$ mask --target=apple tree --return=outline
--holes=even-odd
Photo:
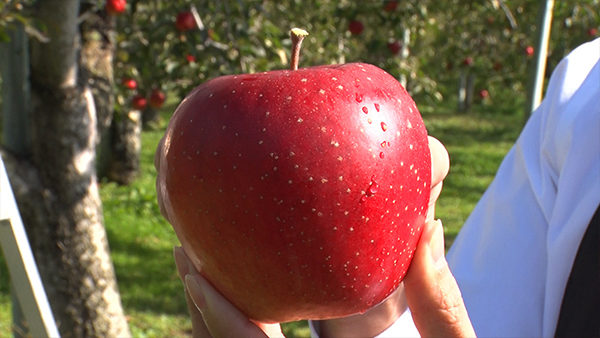
[[[3,129],[14,131],[3,135],[2,153],[43,282],[62,336],[129,336],[129,329],[122,309],[103,222],[101,202],[98,193],[95,164],[95,150],[97,139],[97,119],[93,93],[88,85],[80,44],[80,0],[40,0],[36,1],[22,1],[23,16],[31,18],[32,27],[39,27],[39,33],[29,37],[23,33],[26,29],[11,25],[6,28],[10,41],[3,45],[3,120]]]

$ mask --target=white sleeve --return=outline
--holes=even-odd
[[[560,63],[552,75],[545,99],[527,123],[517,142],[502,163],[494,180],[463,227],[448,255],[449,264],[458,282],[470,316],[477,334],[483,336],[553,336],[566,283],[580,241],[594,212],[600,203],[600,62],[600,38],[579,47]]]

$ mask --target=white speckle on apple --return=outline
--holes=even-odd
[[[268,111],[267,112],[266,110],[265,115],[267,118],[270,114],[270,112]]]
[[[301,82],[306,83],[307,81],[307,79],[306,78],[302,78],[301,81]]]
[[[410,150],[413,150],[414,147],[413,144],[410,144],[409,147]]]
[[[279,169],[276,167],[277,166],[273,167],[273,171],[277,171]]]
[[[263,140],[259,140],[258,143],[260,145],[261,145],[265,142]]]
[[[213,156],[218,156],[218,152],[214,151],[216,152],[213,152]]]
[[[311,175],[308,179],[309,181],[313,181],[314,179]]]
[[[333,81],[337,81],[337,78],[336,77],[332,77],[331,80]]]
[[[337,159],[339,161],[343,161],[343,157],[342,156],[338,156]]]
[[[302,123],[303,121],[303,119],[302,118],[298,118],[297,121],[298,123]]]
[[[341,85],[340,84],[337,88],[341,90],[345,88]]]
[[[236,90],[234,89],[230,92],[233,94],[237,93],[236,92]]]
[[[325,94],[325,90],[324,89],[320,89],[319,92],[321,94]]]
[[[339,176],[338,179],[339,181],[343,181],[343,176]]]
[[[338,144],[340,143],[334,140],[332,140],[330,144],[334,146],[335,147],[339,147],[340,144]]]
[[[321,184],[322,182],[323,184],[328,182],[329,181],[325,178],[322,178],[321,180]]]
[[[293,180],[288,180],[288,184],[291,184],[289,185],[293,184]]]
[[[412,128],[412,124],[411,124],[410,120],[407,119],[407,128],[410,128],[408,129]]]
[[[227,109],[228,107],[228,105],[226,104],[222,106],[224,107],[222,108]]]

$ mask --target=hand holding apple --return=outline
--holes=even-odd
[[[248,317],[260,322],[279,322],[303,319],[325,319],[365,312],[395,291],[406,273],[428,212],[431,177],[430,157],[426,130],[415,104],[396,79],[375,66],[359,63],[219,77],[199,86],[180,104],[172,118],[157,156],[158,169],[157,188],[163,211],[173,226],[188,257],[208,281]]]

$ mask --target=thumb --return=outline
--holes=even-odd
[[[407,302],[415,324],[422,337],[474,337],[475,333],[469,319],[458,285],[451,272],[444,256],[444,236],[441,221],[427,221],[409,270],[404,280]]]

